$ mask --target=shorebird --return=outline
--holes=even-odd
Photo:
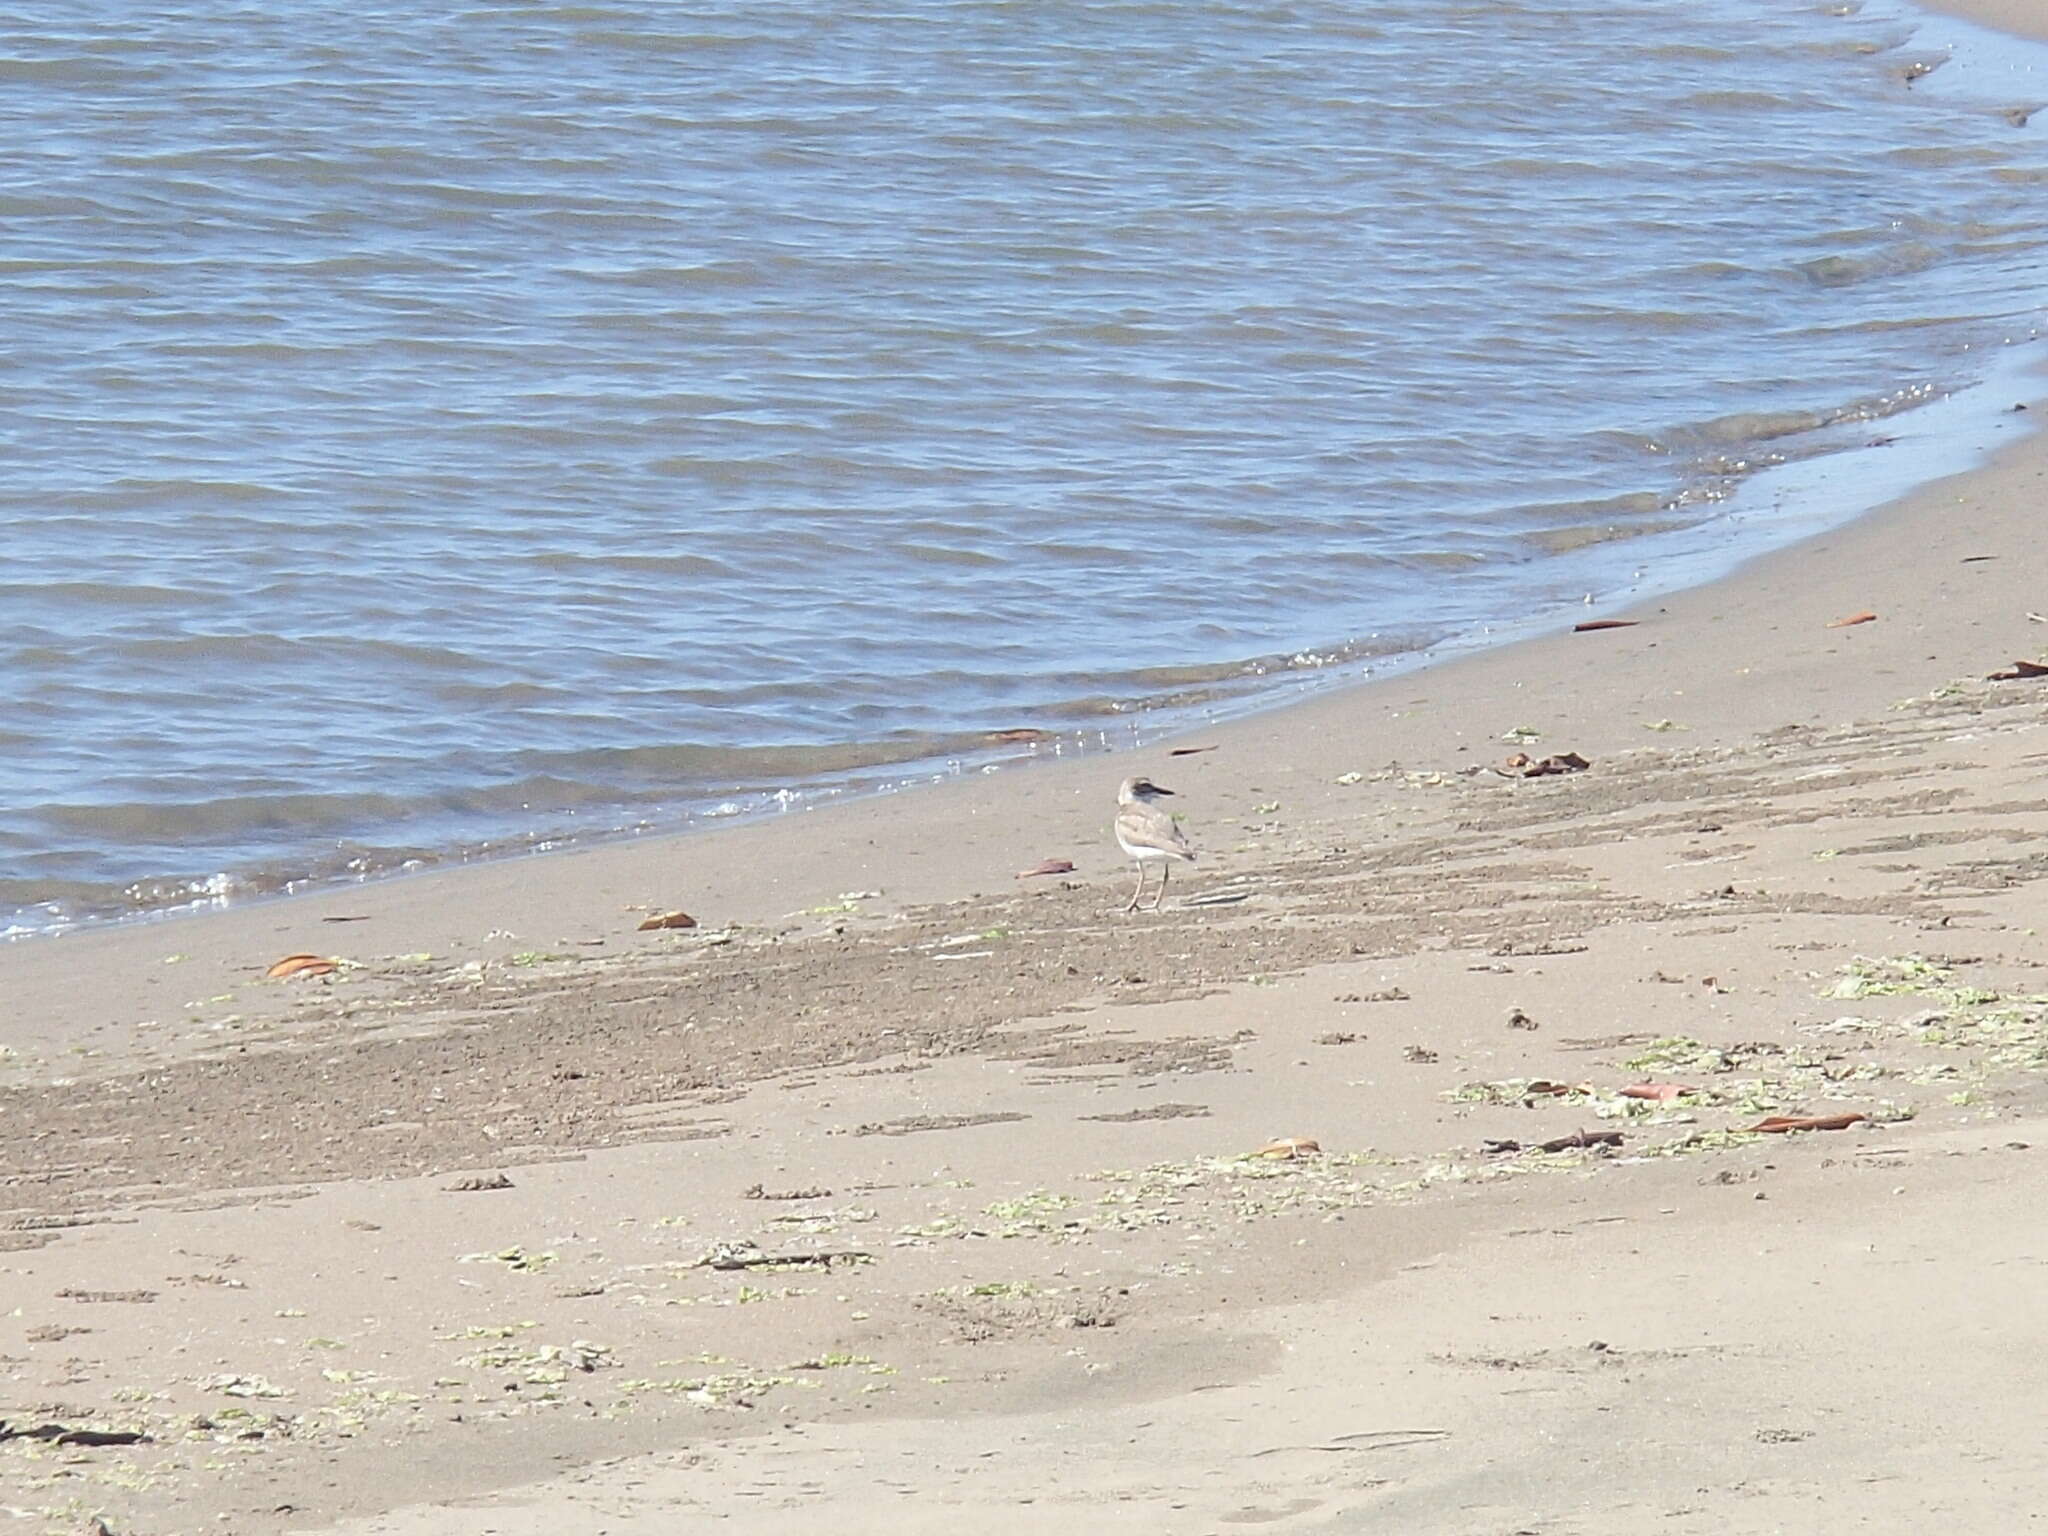
[[[1119,810],[1114,825],[1115,838],[1125,854],[1137,863],[1138,883],[1125,912],[1137,911],[1145,885],[1147,862],[1157,862],[1161,868],[1161,880],[1152,910],[1161,907],[1172,861],[1195,861],[1196,851],[1168,813],[1155,803],[1157,798],[1175,793],[1156,785],[1141,775],[1124,780],[1118,791]]]

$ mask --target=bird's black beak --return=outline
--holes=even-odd
[[[1176,792],[1154,784],[1149,786],[1150,792],[1161,795],[1173,796]]]

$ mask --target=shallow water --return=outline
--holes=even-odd
[[[2048,133],[2009,119],[2030,78],[1958,91],[1908,11],[1733,0],[902,3],[804,14],[778,7],[626,1],[475,6],[428,20],[394,6],[123,4],[0,13],[8,345],[0,375],[0,929],[45,930],[89,917],[749,808],[976,750],[991,729],[1035,726],[1077,740],[1152,704],[1221,704],[1295,673],[1423,648],[1655,563],[1669,536],[1700,539],[1760,468],[1866,444],[1881,421],[1982,376],[1986,354],[2034,329]]]

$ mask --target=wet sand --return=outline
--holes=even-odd
[[[2036,40],[2048,40],[2048,19],[2032,0],[1916,0],[1922,9],[1958,17],[1981,26]]]
[[[1987,677],[2048,655],[2037,402],[1998,461],[1699,590],[1599,614],[1633,627],[1547,635],[1120,756],[1045,764],[722,832],[459,871],[0,951],[11,1053],[0,1057],[0,1499],[22,1531],[464,1533],[847,1530],[1037,1529],[1538,1532],[2015,1528],[2048,1501],[2032,1429],[2048,1402],[2048,1254],[2036,1216],[2048,1127],[2048,679]],[[1160,913],[1122,914],[1130,877],[1107,830],[1116,780],[1135,771],[1173,787],[1204,856]],[[266,982],[263,968],[293,951],[336,957],[332,973]],[[1502,769],[1510,756],[1582,755],[1585,769],[1530,778]],[[1772,1117],[1863,1116],[1839,1129],[1757,1132]],[[639,934],[646,912],[681,907],[697,929]],[[63,1444],[78,1429],[142,1442]],[[1015,878],[1050,857],[1073,874]]]

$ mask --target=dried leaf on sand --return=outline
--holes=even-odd
[[[513,1181],[502,1170],[489,1173],[465,1177],[446,1187],[451,1192],[482,1192],[509,1189],[514,1187]]]
[[[1747,1128],[1751,1131],[1774,1134],[1801,1131],[1827,1131],[1844,1129],[1868,1120],[1868,1115],[1858,1112],[1819,1116],[1770,1116]]]
[[[675,910],[650,916],[638,924],[637,931],[676,930],[695,929],[699,924],[694,916],[682,910]]]
[[[1075,865],[1069,860],[1053,858],[1048,858],[1029,868],[1017,872],[1015,878],[1019,879],[1066,874],[1074,871]]]
[[[140,1431],[107,1431],[73,1427],[59,1423],[48,1423],[18,1428],[0,1419],[0,1441],[15,1439],[41,1440],[63,1446],[96,1447],[123,1446],[149,1442],[152,1436]]]
[[[1310,1137],[1283,1137],[1270,1142],[1259,1149],[1254,1155],[1262,1158],[1291,1160],[1303,1158],[1321,1152],[1319,1142]]]
[[[1538,1144],[1538,1151],[1551,1152],[1607,1146],[1618,1147],[1624,1143],[1622,1133],[1618,1131],[1586,1131],[1582,1130]]]
[[[1516,752],[1505,759],[1496,770],[1506,776],[1530,778],[1566,774],[1582,771],[1590,767],[1590,761],[1576,752],[1566,752],[1535,759],[1524,753]]]
[[[1670,1103],[1681,1097],[1698,1093],[1697,1087],[1672,1083],[1645,1083],[1626,1086],[1619,1090],[1620,1097]]]

